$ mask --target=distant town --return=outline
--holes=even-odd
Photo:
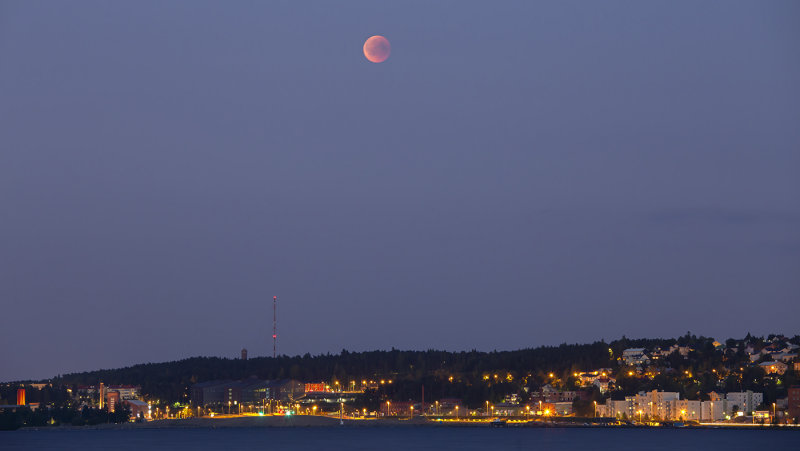
[[[800,418],[800,336],[773,335],[720,341],[688,334],[676,339],[632,339],[497,352],[395,351],[347,352],[336,355],[248,358],[246,349],[232,359],[202,358],[59,376],[51,380],[5,383],[0,386],[0,429],[62,425],[80,426],[107,423],[144,423],[163,420],[312,416],[351,421],[421,421],[442,424],[629,426],[687,427],[708,425],[750,427],[796,427]]]

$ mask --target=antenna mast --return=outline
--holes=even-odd
[[[273,341],[273,358],[277,357],[276,356],[276,349],[277,329],[276,325],[277,323],[276,314],[277,296],[273,296],[273,337],[272,335]]]

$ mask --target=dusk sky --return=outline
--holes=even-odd
[[[251,356],[272,355],[272,295],[278,295],[278,353],[291,355],[381,349],[500,350],[628,337],[672,337],[691,332],[721,339],[800,330],[800,1],[519,1],[342,1],[209,1],[0,1],[0,381],[46,378],[64,373],[202,356],[237,357],[244,346]],[[391,56],[381,64],[366,61],[361,46],[373,34],[391,41]]]

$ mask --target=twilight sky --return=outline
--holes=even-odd
[[[0,380],[49,377],[62,373],[205,355],[236,357],[243,346],[253,355],[271,355],[271,297],[279,295],[279,353],[294,354],[376,349],[503,349],[634,336],[677,336],[687,331],[719,338],[800,330],[800,1],[418,2],[0,1]],[[361,53],[364,40],[375,33],[389,38],[392,56],[382,64],[369,63]]]

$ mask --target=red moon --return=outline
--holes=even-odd
[[[390,43],[384,36],[376,35],[367,39],[363,47],[363,51],[366,58],[371,62],[376,63],[380,63],[388,59],[391,49]]]

